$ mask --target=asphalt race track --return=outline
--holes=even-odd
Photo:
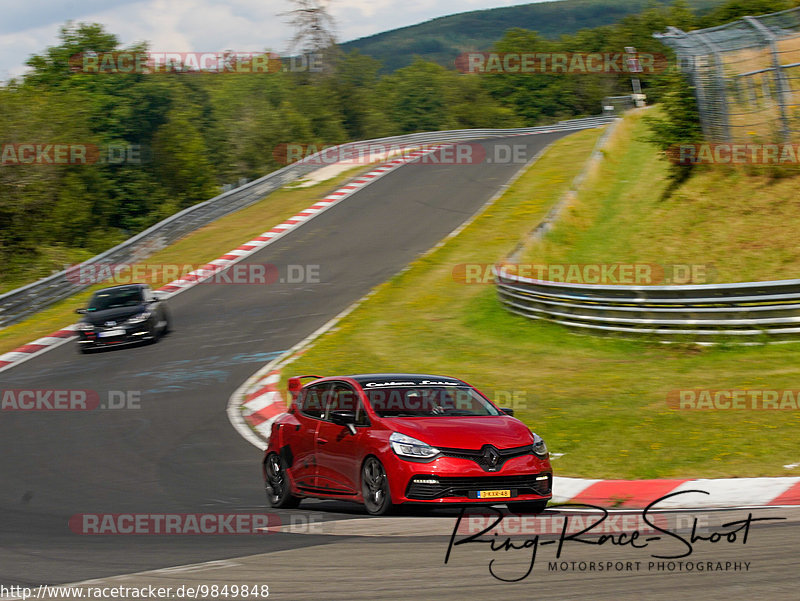
[[[456,599],[512,593],[521,599],[558,598],[672,599],[703,595],[706,600],[762,591],[765,599],[797,599],[797,542],[800,536],[797,510],[776,510],[793,519],[767,526],[755,525],[748,544],[704,551],[702,559],[752,561],[750,572],[705,574],[549,573],[540,565],[530,577],[517,584],[498,582],[486,572],[491,555],[481,544],[457,549],[448,565],[442,564],[448,541],[445,533],[424,537],[425,524],[453,524],[454,512],[431,516],[405,515],[406,522],[381,535],[390,522],[365,528],[360,507],[341,503],[306,501],[297,512],[277,512],[287,524],[300,515],[331,526],[298,533],[281,532],[264,536],[83,536],[69,530],[70,516],[87,513],[265,513],[259,451],[233,430],[224,412],[230,394],[270,358],[295,344],[464,222],[520,168],[520,163],[482,163],[470,165],[407,165],[387,175],[244,261],[279,265],[319,265],[320,283],[256,285],[198,285],[169,301],[174,332],[157,344],[80,356],[72,342],[0,374],[0,389],[94,390],[105,400],[110,392],[133,393],[134,405],[124,410],[0,412],[0,584],[34,585],[99,580],[119,583],[118,575],[146,572],[120,580],[149,583],[165,579],[184,585],[191,581],[268,584],[275,599]],[[565,133],[554,133],[484,141],[490,157],[496,144],[525,145],[527,159]],[[596,559],[631,554],[630,548],[601,550],[577,544],[569,559]],[[642,586],[648,586],[655,596],[640,596]],[[163,568],[201,564],[176,571]],[[351,523],[354,529],[330,530]]]
[[[797,508],[753,509],[752,518],[787,518],[779,521],[752,525],[746,544],[741,536],[731,543],[725,538],[715,543],[697,540],[690,556],[672,560],[652,558],[651,554],[674,555],[686,552],[687,546],[666,535],[641,550],[622,545],[565,542],[561,557],[556,560],[557,535],[542,536],[532,570],[531,565],[532,547],[524,547],[531,536],[512,536],[515,549],[505,550],[499,540],[493,553],[488,544],[470,543],[454,547],[447,565],[444,561],[457,515],[450,513],[423,517],[369,518],[342,521],[330,520],[307,527],[311,532],[329,532],[324,544],[303,547],[302,523],[294,527],[295,534],[270,534],[279,540],[290,536],[296,548],[229,560],[123,576],[91,583],[95,586],[150,586],[168,588],[211,586],[225,583],[252,586],[269,585],[270,598],[312,601],[323,599],[333,601],[368,600],[461,601],[465,599],[536,599],[626,601],[673,601],[677,599],[700,599],[714,601],[756,597],[771,601],[797,600],[797,541],[800,534],[800,512]],[[748,518],[748,510],[669,512],[651,520],[688,540],[695,518],[698,522],[697,536],[711,537],[714,532],[729,532],[738,526],[719,527],[723,524]],[[319,517],[327,518],[335,507],[309,503]],[[629,519],[638,524],[640,513],[612,514],[606,521]],[[568,511],[548,508],[541,520],[557,519]],[[517,582],[502,582],[490,574],[490,567],[498,577]],[[585,514],[571,513],[571,521]],[[582,537],[597,542],[598,537]]]
[[[174,332],[154,346],[121,349],[81,356],[72,342],[0,374],[0,389],[95,390],[103,399],[111,391],[139,393],[139,409],[84,412],[3,412],[0,416],[0,582],[21,584],[65,582],[294,547],[301,543],[255,537],[91,537],[74,535],[67,526],[69,517],[80,513],[168,513],[265,511],[259,452],[233,430],[224,412],[229,395],[276,352],[289,348],[431,247],[468,218],[522,166],[518,163],[481,163],[466,165],[407,165],[387,175],[244,261],[282,265],[319,265],[319,283],[258,285],[198,285],[169,301]],[[564,132],[484,141],[491,158],[494,144],[524,145],[529,159]]]

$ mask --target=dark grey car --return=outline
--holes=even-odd
[[[78,325],[78,343],[80,352],[86,352],[92,349],[157,340],[169,331],[169,316],[165,303],[155,296],[152,290],[145,284],[129,284],[105,288],[94,293],[87,307],[75,311],[84,316]]]

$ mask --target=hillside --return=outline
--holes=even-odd
[[[603,174],[583,190],[544,240],[530,247],[522,262],[536,264],[572,264],[630,262],[640,264],[700,266],[704,278],[695,283],[728,283],[796,278],[800,267],[800,250],[794,240],[800,209],[796,201],[800,178],[796,167],[741,166],[714,165],[696,168],[690,177],[668,194],[668,163],[660,157],[654,146],[644,141],[650,133],[640,114],[630,114],[626,120],[624,143],[618,142],[607,149],[608,160]],[[662,110],[656,106],[649,114],[656,116]]]
[[[502,260],[563,194],[590,154],[600,132],[588,130],[560,139],[492,205],[463,230],[384,285],[283,370],[284,376],[306,373],[326,374],[395,371],[458,375],[507,408],[539,433],[558,457],[554,466],[560,476],[616,479],[769,476],[791,476],[800,451],[797,411],[686,411],[670,405],[672,391],[695,389],[797,389],[797,344],[781,344],[749,347],[673,345],[572,334],[556,324],[530,321],[502,308],[493,285],[467,282],[459,276],[466,265],[484,266]],[[655,147],[641,140],[648,133],[640,114],[630,113],[603,149],[604,161],[588,174],[577,197],[541,244],[531,250],[521,264],[675,263],[711,265],[715,281],[796,276],[800,254],[791,238],[797,218],[796,193],[799,175],[772,179],[759,169],[702,169],[666,198],[668,168]]]
[[[386,71],[392,71],[410,64],[415,55],[451,67],[455,58],[460,52],[487,50],[510,28],[517,27],[537,31],[545,37],[554,39],[561,35],[617,22],[627,15],[637,13],[653,4],[671,4],[665,0],[558,0],[507,7],[466,12],[438,18],[415,25],[380,33],[341,44],[343,51],[357,50],[382,62]],[[688,4],[697,11],[702,13],[722,3],[722,0],[689,0]]]

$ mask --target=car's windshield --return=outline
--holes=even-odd
[[[143,298],[142,289],[138,287],[130,287],[99,291],[93,295],[88,307],[88,311],[98,311],[115,308],[134,306],[143,303]]]
[[[480,416],[501,415],[496,408],[473,389],[461,386],[449,388],[441,387],[416,386],[412,387],[367,388],[366,392],[369,402],[376,414],[382,417],[465,416]]]

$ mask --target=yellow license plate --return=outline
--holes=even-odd
[[[507,498],[511,497],[511,490],[487,490],[485,491],[478,491],[477,496],[479,498]]]

